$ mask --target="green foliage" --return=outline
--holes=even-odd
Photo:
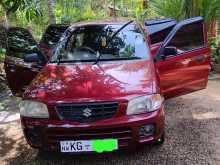
[[[220,36],[218,36],[216,40],[216,38],[210,38],[209,41],[210,46],[212,55],[212,63],[219,63],[220,61]]]
[[[71,23],[80,21],[84,21],[98,19],[103,19],[108,17],[108,7],[113,5],[113,0],[59,0],[55,1],[54,13],[56,17],[56,23]],[[12,14],[11,20],[13,26],[19,26],[32,29],[32,31],[37,38],[39,39],[45,29],[48,25],[49,21],[48,16],[47,0],[41,0],[39,5],[41,10],[42,15],[36,15],[32,14],[32,19],[27,19],[27,15],[25,11],[18,9],[16,13]],[[142,0],[116,0],[116,7],[119,8],[118,16],[128,17],[137,19],[143,22],[143,20],[152,18],[159,17],[157,15],[151,8],[143,9],[142,4]]]
[[[220,1],[218,0],[197,0],[196,7],[196,11],[195,15],[198,16],[198,15],[203,16],[207,23],[207,24],[211,23],[211,22],[214,17],[218,18],[219,15],[220,17]]]
[[[151,4],[153,9],[161,16],[166,17],[173,18],[177,20],[180,20],[196,16],[200,16],[204,17],[205,20],[208,25],[212,20],[214,18],[220,18],[220,0],[152,0]]]
[[[4,48],[0,48],[0,63],[4,58],[6,50]]]
[[[135,15],[134,17],[141,22],[145,22],[143,21],[147,19],[152,19],[158,17],[158,16],[155,11],[151,8],[148,8],[144,9],[141,5],[140,3],[135,9]]]
[[[143,6],[143,0],[115,0],[115,4],[118,10],[119,8],[118,15],[120,17],[127,17],[136,19],[142,22],[147,19],[160,18],[169,17],[178,20],[200,15],[204,17],[208,25],[214,17],[220,18],[220,0],[149,0],[147,6]],[[48,8],[48,0],[0,0],[0,21],[4,16],[5,12],[11,13],[9,18],[11,26],[18,26],[22,27],[27,28],[32,32],[37,39],[40,39],[42,34],[49,23]],[[101,19],[109,17],[109,11],[108,7],[113,5],[113,0],[54,0],[55,4],[54,8],[54,12],[56,19],[56,23],[71,23],[80,21],[97,19]]]
[[[183,13],[184,8],[183,8],[185,4],[184,5],[184,0],[152,0],[151,4],[154,11],[156,11],[156,13],[162,17],[173,18],[177,20],[180,20],[185,18],[186,17]]]
[[[42,15],[41,10],[39,4],[40,4],[40,0],[1,0],[0,3],[1,6],[6,13],[6,15],[8,15],[17,11],[17,10],[21,10],[25,12],[25,16],[27,20],[30,20],[34,18]]]
[[[105,14],[104,12],[100,7],[98,12],[98,10],[95,11],[91,9],[90,1],[89,0],[85,1],[87,0],[78,1],[77,3],[73,1],[72,2],[67,0],[60,1],[58,0],[56,4],[55,13],[57,21],[57,23],[69,23],[81,21],[88,20],[103,18],[105,17]],[[71,11],[70,9],[71,6]]]

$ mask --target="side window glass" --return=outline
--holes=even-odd
[[[18,29],[14,28],[16,29],[10,29],[7,34],[8,40],[8,51],[10,52],[6,53],[10,56],[12,56],[13,54],[14,57],[21,58],[23,59],[25,54],[29,53],[33,53],[38,52],[38,48],[36,43],[32,36],[27,30],[23,29]]]
[[[178,30],[178,31],[166,47],[169,47],[176,48],[177,52],[177,54],[180,54],[194,49],[199,48],[204,46],[204,42],[203,27],[203,23],[201,22],[197,23],[195,23],[183,26],[182,28]]]
[[[150,35],[151,43],[151,44],[155,44],[161,42],[165,41],[164,40],[170,32],[171,31],[173,27],[169,27],[169,28],[159,31]]]

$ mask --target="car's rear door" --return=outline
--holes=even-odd
[[[207,83],[208,79],[208,75],[210,70],[210,50],[207,43],[207,37],[204,26],[204,22],[202,17],[198,17],[189,19],[182,21],[176,25],[167,37],[160,48],[158,52],[155,65],[159,76],[160,84],[162,92],[166,98],[170,98],[189,93],[202,89],[206,88]],[[166,49],[169,50],[169,48],[175,49],[178,51],[174,55],[173,52],[165,52]]]
[[[46,63],[46,59],[39,49],[37,44],[32,36],[28,30],[21,28],[16,28],[9,28],[7,32],[7,48],[5,62],[5,66],[6,76],[8,83],[9,86],[11,90],[14,95],[21,95],[22,93],[25,89],[35,77],[45,64]],[[25,62],[24,59],[26,55],[30,55],[31,54],[37,54],[41,60],[38,62]]]

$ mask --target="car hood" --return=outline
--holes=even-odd
[[[43,102],[51,103],[64,102],[81,102],[98,101],[123,100],[128,100],[133,97],[153,93],[153,88],[155,76],[152,70],[153,66],[152,62],[148,60],[131,60],[127,61],[101,62],[96,65],[90,63],[80,64],[74,63],[56,65],[58,64],[47,64],[28,88],[24,94],[24,98],[29,99],[39,100]]]

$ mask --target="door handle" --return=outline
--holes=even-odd
[[[179,66],[183,66],[184,64],[184,66],[189,64],[192,60],[190,59],[186,59],[182,61],[177,63],[176,65]]]

